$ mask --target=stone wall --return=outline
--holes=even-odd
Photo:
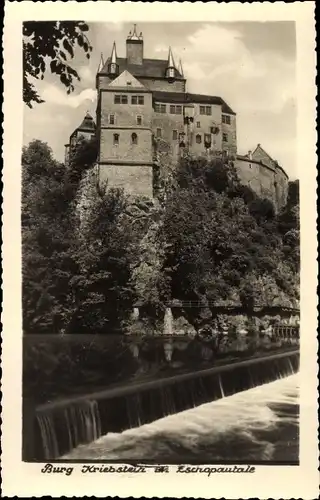
[[[153,195],[153,171],[151,166],[142,166],[134,165],[126,166],[122,165],[109,164],[107,165],[99,165],[99,179],[100,183],[108,182],[108,187],[124,188],[128,195],[143,195],[151,198]]]
[[[243,184],[249,186],[258,196],[269,199],[273,202],[278,210],[286,203],[288,187],[288,178],[282,169],[277,167],[273,168],[267,166],[255,160],[251,160],[245,157],[237,156],[235,164],[240,180]]]

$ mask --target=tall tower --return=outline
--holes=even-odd
[[[134,28],[132,34],[130,31],[127,38],[126,43],[126,53],[127,63],[130,65],[143,65],[143,37],[141,32],[138,37],[136,29],[136,24],[134,24]]]

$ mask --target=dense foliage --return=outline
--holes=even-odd
[[[149,200],[141,198],[128,199],[121,190],[98,188],[94,167],[97,154],[97,144],[95,139],[89,142],[81,141],[72,152],[68,169],[54,160],[50,147],[39,141],[33,141],[23,152],[22,228],[23,248],[23,300],[24,328],[25,332],[108,333],[137,329],[148,332],[162,330],[164,308],[168,300],[196,300],[208,305],[240,307],[250,316],[255,308],[260,305],[271,307],[295,306],[299,296],[299,182],[289,183],[288,204],[277,213],[271,201],[259,198],[250,188],[240,185],[234,165],[214,159],[184,157],[179,164],[160,204],[156,205]],[[210,309],[202,308],[200,312],[190,310],[188,320],[198,329],[212,323]],[[137,300],[141,307],[140,323],[130,320],[133,306]]]
[[[258,198],[250,188],[241,186],[232,163],[224,164],[219,160],[213,160],[185,158],[181,161],[177,171],[177,187],[167,199],[165,210],[163,227],[168,248],[165,267],[171,278],[171,290],[173,298],[206,301],[220,305],[241,305],[250,312],[259,304],[272,306],[292,304],[298,298],[297,275],[299,268],[299,239],[297,182],[290,184],[288,202],[287,206],[277,215],[271,200]]]
[[[76,70],[70,66],[69,62],[74,56],[74,51],[76,47],[80,47],[85,53],[87,58],[90,58],[92,47],[86,35],[89,29],[87,24],[81,21],[76,22],[74,21],[28,21],[23,24],[23,99],[25,104],[32,108],[34,103],[40,103],[44,102],[37,92],[35,87],[32,82],[31,78],[39,79],[43,79],[46,71],[50,68],[51,73],[55,74],[59,77],[60,81],[67,89],[67,93],[71,93],[74,89],[74,80],[81,80]]]

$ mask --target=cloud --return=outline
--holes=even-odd
[[[65,91],[53,85],[47,85],[41,93],[41,96],[46,102],[56,104],[62,106],[66,106],[72,108],[77,108],[83,103],[87,100],[93,102],[96,100],[96,90],[88,88],[82,91],[78,95],[70,94],[68,95]]]
[[[87,82],[93,82],[94,80],[94,76],[89,66],[81,66],[81,67],[77,69],[77,71],[82,81]]]

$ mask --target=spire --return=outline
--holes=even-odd
[[[115,41],[114,41],[112,49],[111,57],[109,61],[108,68],[108,73],[110,77],[113,76],[117,76],[119,73],[119,66],[117,63],[117,58],[116,45]]]
[[[172,82],[174,79],[176,75],[176,69],[172,52],[171,47],[169,47],[168,62],[166,70],[166,76],[169,80],[169,82]]]
[[[171,47],[169,47],[168,62],[168,68],[175,68],[175,65],[173,56],[172,52]]]
[[[104,62],[103,54],[101,53],[100,61],[99,64],[98,69],[98,73],[100,73],[101,72],[103,68],[105,63]]]
[[[178,70],[181,76],[184,77],[183,67],[182,66],[182,62],[180,58],[179,62],[179,66]]]
[[[116,64],[117,62],[117,61],[116,44],[114,40],[112,51],[111,58],[111,63]]]

